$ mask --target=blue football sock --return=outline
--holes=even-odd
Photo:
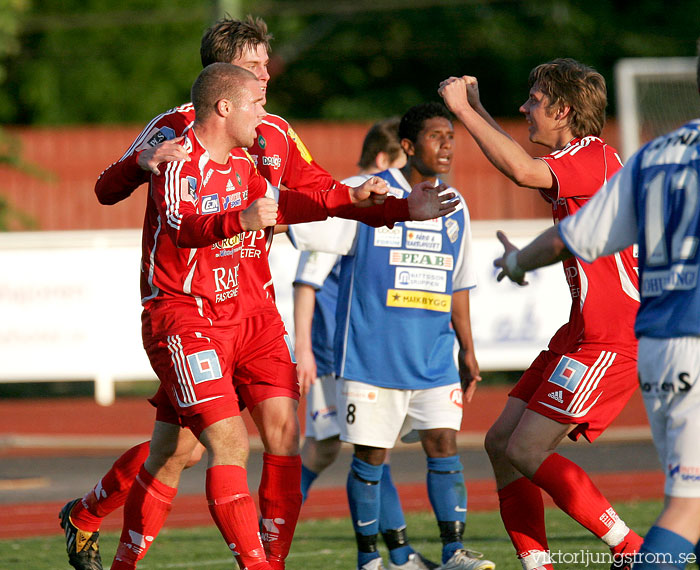
[[[347,482],[347,495],[358,548],[358,568],[375,558],[380,557],[376,547],[380,511],[380,483],[382,475],[382,465],[374,466],[353,456]]]
[[[301,480],[301,484],[302,500],[305,501],[307,497],[309,489],[312,484],[318,476],[318,474],[312,471],[302,464]]]
[[[467,493],[462,472],[463,468],[458,455],[448,457],[427,459],[428,472],[427,479],[428,495],[440,529],[443,546],[442,559],[443,563],[450,559],[456,550],[463,548],[462,535],[466,519]]]
[[[406,536],[406,524],[398,493],[392,479],[390,465],[384,463],[380,488],[380,510],[379,529],[382,534],[389,552],[392,563],[396,565],[402,565],[406,563],[410,554],[414,552],[413,548],[408,544]]]
[[[640,551],[635,557],[634,570],[670,569],[684,569],[689,558],[694,549],[694,545],[682,536],[662,527],[652,526],[646,535]]]

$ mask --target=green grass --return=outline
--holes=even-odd
[[[138,569],[143,570],[169,569],[190,570],[214,570],[234,567],[234,563],[216,529],[212,526],[186,529],[168,529],[163,531]],[[295,541],[287,563],[288,570],[325,570],[331,568],[351,570],[355,567],[355,549],[353,529],[348,518],[300,522],[298,526]],[[62,535],[42,538],[0,541],[0,569],[41,570],[69,569]],[[497,512],[469,513],[467,521],[466,544],[495,562],[499,570],[519,570],[521,566],[514,557],[513,550]],[[550,548],[554,554],[559,551],[571,557],[584,551],[592,553],[607,553],[607,547],[557,509],[548,509],[546,514]],[[412,545],[430,559],[440,562],[440,543],[434,518],[429,512],[407,515],[408,531]],[[642,534],[646,532],[660,511],[661,503],[657,501],[617,503],[616,508],[627,524]],[[109,567],[117,543],[118,533],[105,533],[100,539],[105,568]],[[570,560],[555,565],[557,570],[608,569],[606,565]],[[386,561],[386,551],[380,548]]]

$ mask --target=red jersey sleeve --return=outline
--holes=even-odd
[[[616,151],[597,137],[585,137],[582,139],[573,141],[563,149],[541,158],[546,162],[553,174],[556,182],[552,189],[541,191],[553,201],[559,198],[590,198],[622,165]]]
[[[311,154],[297,133],[287,124],[286,134],[289,149],[286,164],[282,174],[281,183],[291,190],[302,191],[310,191],[329,190],[334,188],[341,183],[334,179],[331,175],[315,162]]]
[[[142,131],[132,143],[120,160],[116,162],[100,174],[95,186],[95,192],[99,202],[106,205],[112,205],[130,196],[137,187],[149,181],[151,172],[141,169],[137,162],[139,154],[145,149],[181,135],[190,127],[194,119],[194,110],[191,104],[186,104],[168,111],[153,119]]]
[[[166,230],[177,247],[184,248],[196,248],[205,247],[223,239],[235,236],[243,231],[240,222],[240,211],[228,211],[204,215],[197,212],[192,194],[201,183],[201,179],[196,167],[187,162],[173,162],[164,167],[165,173],[158,176],[151,176],[152,196]]]

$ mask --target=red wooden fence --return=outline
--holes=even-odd
[[[114,126],[91,126],[87,127],[53,129],[45,128],[9,129],[22,146],[24,159],[39,166],[52,177],[47,181],[0,166],[0,192],[14,209],[30,216],[35,221],[37,230],[63,230],[137,228],[142,224],[145,192],[140,188],[128,200],[113,206],[100,206],[93,193],[94,183],[101,171],[119,158],[139,131],[140,127]],[[549,217],[550,209],[535,191],[518,188],[491,166],[466,131],[458,124],[456,130],[456,153],[449,182],[465,195],[473,219],[507,219]],[[353,123],[299,123],[294,126],[318,162],[338,179],[354,174],[363,138],[369,125]],[[544,153],[544,148],[527,142],[527,126],[524,120],[502,121],[503,126],[534,155]],[[604,137],[615,146],[618,140],[617,129],[613,122],[606,127]],[[14,220],[10,229],[24,229]]]

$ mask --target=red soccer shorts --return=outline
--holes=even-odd
[[[203,429],[220,420],[240,414],[237,395],[233,386],[231,373],[239,337],[240,329],[238,325],[222,327],[213,327],[202,333],[191,330],[156,338],[144,337],[144,345],[152,367],[161,382],[161,388],[151,402],[158,406],[157,420],[189,427],[198,437]]]
[[[598,347],[583,346],[577,351],[563,356],[550,351],[542,351],[529,367],[509,394],[528,403],[527,408],[562,424],[579,424],[568,435],[574,442],[582,435],[590,442],[594,441],[610,424],[626,404],[638,385],[636,360],[618,353],[602,350]]]
[[[241,400],[250,411],[261,401],[275,397],[287,397],[298,401],[300,396],[291,340],[278,313],[267,313],[243,319],[240,324],[241,341],[233,372],[233,381]]]

